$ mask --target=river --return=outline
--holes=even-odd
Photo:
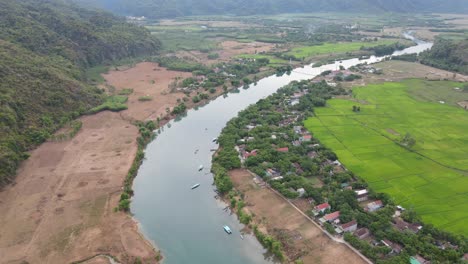
[[[289,75],[265,77],[246,89],[239,88],[240,93],[229,93],[227,97],[222,96],[198,109],[190,110],[184,118],[172,121],[163,127],[157,138],[148,145],[145,152],[146,157],[139,170],[133,186],[135,193],[131,206],[131,211],[139,223],[142,233],[161,250],[167,264],[201,263],[205,264],[272,263],[272,261],[258,241],[252,235],[245,235],[244,240],[239,236],[242,226],[235,215],[223,210],[227,205],[215,198],[213,176],[209,173],[213,151],[218,146],[211,140],[219,135],[226,122],[236,116],[238,112],[261,99],[266,97],[292,81],[310,79],[327,70],[336,70],[341,65],[347,68],[360,63],[376,63],[384,58],[374,57],[365,60],[349,59],[315,68],[308,66],[296,69]],[[432,43],[415,40],[418,45],[393,53],[397,55],[420,52],[431,47]],[[225,234],[223,225],[228,225],[233,231],[232,235]],[[201,186],[191,191],[191,186],[199,182]],[[200,173],[197,169],[201,164],[205,167]]]

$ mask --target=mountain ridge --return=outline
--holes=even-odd
[[[184,16],[209,15],[241,15],[270,14],[308,12],[352,12],[357,13],[365,11],[368,12],[415,12],[419,13],[426,12],[449,13],[468,13],[468,1],[460,0],[449,0],[442,2],[439,0],[308,0],[291,0],[287,1],[281,0],[215,0],[211,1],[207,0],[174,0],[172,1],[162,0],[71,0],[70,1],[95,7],[103,8],[115,13],[123,15],[144,16],[151,18],[170,18]]]

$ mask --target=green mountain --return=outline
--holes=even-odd
[[[468,12],[468,1],[464,0],[448,0],[444,1],[438,0],[70,0],[80,3],[88,5],[107,9],[113,12],[125,15],[142,16],[153,18],[167,18],[179,16],[202,15],[220,15],[224,14],[237,15],[272,14],[285,13],[296,13],[328,11],[341,12],[435,12],[464,13]]]
[[[63,2],[52,0],[0,0],[0,186],[11,181],[18,165],[27,156],[26,151],[41,143],[53,132],[61,126],[101,102],[102,98],[101,91],[87,83],[84,73],[88,67],[124,58],[156,53],[161,43],[143,28],[126,23],[125,20],[105,12],[91,11]]]

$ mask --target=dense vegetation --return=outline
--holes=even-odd
[[[100,90],[87,84],[84,72],[87,67],[127,57],[154,53],[159,48],[159,42],[155,39],[143,28],[128,24],[122,19],[106,13],[86,10],[67,4],[50,0],[40,2],[29,0],[20,1],[0,0],[0,186],[11,181],[17,167],[21,161],[27,157],[26,151],[45,140],[57,129],[102,102],[103,98]],[[103,107],[112,108],[110,101]]]
[[[461,73],[468,74],[468,39],[462,40],[450,40],[442,38],[437,38],[434,43],[432,49],[428,51],[421,54],[420,59],[421,63],[438,68]]]
[[[429,224],[425,224],[411,207],[399,216],[395,215],[397,208],[395,200],[386,194],[374,192],[356,173],[362,172],[348,170],[336,163],[339,159],[344,162],[346,158],[342,151],[335,154],[316,138],[324,138],[324,142],[330,145],[326,136],[330,137],[343,131],[343,125],[335,126],[337,130],[332,132],[321,126],[310,126],[309,120],[304,123],[311,131],[304,130],[303,123],[309,117],[319,115],[320,118],[328,118],[337,125],[336,111],[327,117],[320,114],[329,108],[328,102],[334,102],[339,99],[330,99],[332,96],[345,93],[339,86],[335,87],[328,86],[325,82],[315,83],[302,81],[293,83],[281,89],[275,94],[240,112],[238,117],[228,122],[219,138],[220,150],[213,166],[222,171],[221,182],[231,188],[226,171],[240,166],[237,149],[244,158],[242,165],[263,179],[287,198],[296,199],[300,197],[299,189],[303,188],[302,198],[316,205],[327,201],[331,208],[317,214],[317,218],[331,212],[340,211],[339,219],[341,224],[356,220],[358,227],[369,229],[370,237],[361,240],[350,233],[344,233],[344,239],[376,263],[408,263],[411,256],[419,255],[435,263],[461,263],[461,258],[468,247],[468,241],[462,235],[456,235],[440,230]],[[360,190],[365,188],[369,189],[369,201],[381,200],[383,206],[374,212],[366,210],[366,202],[358,202],[355,190]],[[396,226],[397,220],[423,227],[417,231],[401,230]],[[353,141],[368,142],[374,140],[368,133],[358,133]],[[380,241],[386,240],[399,245],[401,251],[395,251]],[[350,101],[343,110],[345,115],[352,115],[354,101]],[[336,226],[331,223],[325,223],[324,228],[334,235]],[[359,105],[365,113],[374,110],[371,106]],[[350,130],[352,122],[346,122],[346,131]],[[380,169],[385,165],[374,163]],[[304,139],[305,134],[311,136],[308,140]],[[310,209],[310,217],[316,217]],[[231,205],[240,202],[231,200]],[[280,241],[284,244],[290,243],[286,240]],[[259,240],[263,241],[263,236],[259,236]],[[219,171],[214,171],[216,178]],[[432,196],[435,191],[428,191]],[[405,103],[400,101],[399,107]],[[245,153],[256,154],[246,156]],[[226,188],[222,192],[226,192],[230,189]],[[382,94],[381,90],[375,94]]]
[[[196,1],[184,0],[165,1],[160,0],[73,0],[77,2],[109,9],[114,12],[126,15],[132,15],[145,16],[154,18],[184,16],[197,15],[213,15],[226,14],[243,15],[266,14],[331,11],[360,12],[457,12],[468,11],[468,4],[463,0],[450,0],[442,2],[435,0],[393,0],[389,1],[361,0],[291,0],[287,1],[277,0],[254,0],[250,1],[238,0],[222,0],[214,2],[209,0],[200,0]]]

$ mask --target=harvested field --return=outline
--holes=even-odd
[[[268,188],[261,188],[254,182],[251,174],[246,170],[239,169],[229,172],[235,187],[244,194],[244,200],[247,204],[246,208],[255,215],[254,221],[261,222],[261,230],[267,230],[269,233],[281,238],[283,241],[288,241],[285,249],[288,256],[296,257],[300,256],[304,263],[336,264],[341,263],[353,264],[358,263],[365,263],[358,255],[344,245],[333,241],[329,238],[318,228],[283,199]]]

